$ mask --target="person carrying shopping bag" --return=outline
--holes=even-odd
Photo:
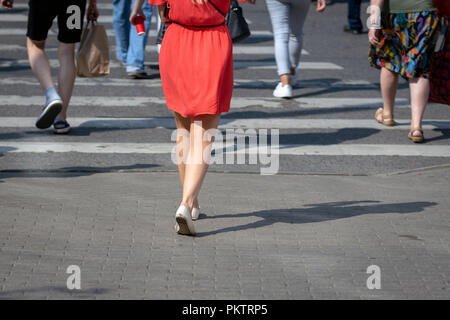
[[[86,0],[29,0],[29,6],[27,32],[27,47],[30,66],[45,93],[46,101],[39,117],[36,122],[36,127],[40,129],[46,129],[53,125],[55,133],[68,133],[71,127],[67,121],[67,111],[72,94],[76,77],[75,54],[75,43],[80,42],[83,26],[83,18],[86,7]],[[46,37],[56,16],[58,21],[58,39],[59,43],[58,54],[59,66],[58,87],[56,90],[52,76],[50,64],[45,51]],[[99,15],[96,5],[96,0],[89,0],[87,15],[88,21],[96,21]],[[14,0],[1,0],[2,7],[13,9]]]

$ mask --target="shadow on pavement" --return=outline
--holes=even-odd
[[[362,106],[352,106],[336,108],[335,107],[325,108],[316,109],[311,107],[304,107],[304,109],[300,109],[285,111],[271,111],[271,112],[256,110],[234,111],[223,115],[221,119],[233,118],[235,119],[258,118],[266,118],[270,117],[279,118],[285,118],[314,115],[325,114],[333,114],[349,112],[354,112],[372,110],[374,114],[377,107],[380,107],[380,103],[375,103]],[[370,119],[372,119],[372,114],[370,114]]]
[[[90,176],[99,173],[105,173],[125,171],[129,172],[131,170],[139,170],[152,168],[161,166],[156,164],[135,164],[133,165],[125,165],[104,167],[84,166],[80,166],[66,167],[55,169],[51,171],[44,171],[36,170],[35,172],[31,171],[13,170],[8,170],[0,171],[0,179],[15,178],[66,178],[86,176]]]
[[[279,135],[279,144],[291,144],[314,145],[328,145],[339,144],[348,141],[357,140],[365,138],[380,132],[380,130],[376,129],[343,128],[332,132],[301,133],[295,133],[283,134],[285,133]]]
[[[397,213],[401,214],[416,213],[423,211],[425,208],[437,205],[437,202],[410,202],[386,204],[371,200],[364,200],[362,201],[350,201],[314,204],[307,204],[300,208],[278,209],[257,211],[248,213],[234,214],[226,214],[207,217],[203,218],[212,219],[235,218],[260,217],[261,220],[243,225],[229,227],[213,231],[198,233],[197,236],[200,237],[235,231],[254,229],[269,226],[275,223],[302,224],[349,218],[356,216],[367,214],[390,214]]]
[[[442,140],[449,140],[450,138],[450,129],[434,129],[433,131],[442,133],[440,134],[442,135],[438,136],[431,138],[426,138],[425,136],[425,143],[428,142]]]
[[[368,91],[372,90],[378,92],[380,91],[380,88],[378,87],[369,88],[360,86],[360,87],[356,86],[340,87],[334,87],[324,88],[317,91],[304,93],[292,96],[292,99],[318,96],[326,94],[329,94],[349,91],[351,92],[364,91]],[[409,86],[406,84],[399,84],[398,87],[399,91],[401,89],[407,88]],[[298,88],[301,89],[307,88],[309,87],[305,87],[303,88]]]

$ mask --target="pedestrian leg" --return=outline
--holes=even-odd
[[[289,50],[290,70],[292,76],[295,76],[298,65],[300,61],[303,44],[303,29],[310,6],[311,1],[307,0],[303,0],[299,2],[293,3],[292,7],[290,11],[290,27]],[[293,77],[290,79],[292,83],[292,81]]]
[[[351,31],[354,33],[361,33],[363,28],[362,22],[360,18],[361,0],[348,0],[348,28],[345,29],[345,31]]]
[[[45,91],[46,101],[41,113],[36,122],[36,127],[40,129],[46,129],[52,125],[56,117],[61,111],[63,107],[63,101],[54,87],[53,79],[51,75],[51,67],[47,56],[44,50],[45,48],[45,40],[40,40],[38,41],[27,38],[27,46],[30,65],[43,90]]]
[[[145,70],[144,61],[145,63],[145,50],[147,42],[150,29],[152,16],[153,12],[153,6],[145,2],[142,8],[145,15],[146,19],[144,23],[145,27],[145,36],[139,36],[136,32],[136,30],[133,26],[130,30],[129,39],[129,45],[127,54],[126,67],[126,71],[129,77],[140,79],[143,78],[149,78]],[[133,2],[133,8],[134,6],[135,0]]]
[[[129,48],[129,36],[131,27],[130,25],[129,18],[131,10],[131,0],[113,0],[113,25],[116,41],[117,50],[116,54],[118,59],[124,64],[126,64],[128,48]]]
[[[393,120],[394,107],[395,103],[395,99],[398,86],[399,76],[395,73],[385,68],[382,68],[380,74],[380,81],[381,91],[383,102],[382,114],[378,120],[382,122],[387,121]]]
[[[211,129],[217,129],[221,115],[203,115],[193,118],[190,127],[190,146],[189,153],[187,157],[187,163],[185,167],[184,181],[183,186],[183,197],[180,205],[187,207],[190,211],[194,207],[194,203],[198,196],[205,176],[209,166],[206,160],[203,155],[208,153],[213,141],[205,141],[203,139],[205,132]]]
[[[411,131],[410,135],[413,137],[417,137],[420,139],[412,139],[413,141],[416,140],[415,142],[423,142],[423,132],[421,131],[422,125],[422,121],[425,110],[428,102],[430,90],[430,80],[425,78],[421,77],[419,78],[414,78],[409,80],[410,86],[411,110]]]
[[[60,42],[59,46],[58,55],[60,67],[59,69],[58,86],[58,91],[63,101],[63,108],[61,112],[58,116],[59,120],[60,119],[66,120],[67,116],[67,110],[72,94],[74,86],[76,75],[76,71],[74,55],[75,43],[62,43]]]
[[[182,188],[184,188],[186,161],[189,153],[190,137],[191,118],[183,118],[179,113],[174,112],[176,125],[177,129],[177,162],[179,175]],[[196,197],[193,203],[193,208],[199,208],[198,198]]]
[[[39,41],[32,40],[29,38],[27,38],[27,48],[30,65],[34,74],[38,80],[43,90],[45,91],[54,86],[53,80],[51,74],[51,69],[48,58],[45,52],[45,40]]]

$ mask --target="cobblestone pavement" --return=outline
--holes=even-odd
[[[449,251],[449,188],[450,168],[393,175],[364,176],[334,176],[231,174],[209,173],[200,198],[203,214],[202,219],[195,223],[198,234],[196,238],[177,235],[174,231],[174,213],[180,198],[178,176],[174,173],[143,172],[131,173],[0,173],[0,299],[116,299],[392,299],[449,299],[450,256]],[[81,290],[67,290],[67,267],[75,264],[81,269]],[[381,289],[368,290],[366,283],[369,276],[366,272],[370,265],[379,265],[381,273]]]

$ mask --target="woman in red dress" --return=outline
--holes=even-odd
[[[207,134],[217,129],[221,113],[229,111],[233,87],[233,73],[232,44],[228,28],[225,23],[225,16],[230,8],[230,0],[148,0],[150,4],[159,5],[159,12],[164,23],[170,23],[162,42],[160,53],[159,64],[163,89],[168,108],[174,112],[177,129],[177,161],[183,192],[182,200],[176,214],[176,230],[178,234],[195,235],[195,230],[192,221],[197,219],[199,215],[198,195],[208,168],[208,163],[213,135]],[[134,9],[129,19],[132,23],[136,16],[144,16],[141,8],[144,0],[136,0]],[[166,14],[166,5],[169,5],[168,18]],[[255,0],[248,0],[253,4]]]

